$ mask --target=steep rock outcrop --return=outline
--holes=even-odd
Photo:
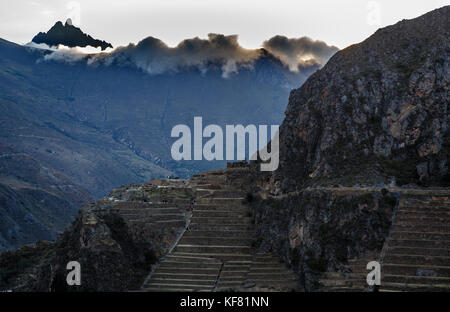
[[[139,289],[154,264],[167,250],[175,240],[179,232],[186,224],[184,213],[189,204],[191,194],[180,181],[181,187],[172,187],[167,183],[160,187],[154,184],[131,185],[113,190],[108,198],[87,205],[81,209],[73,222],[55,242],[39,242],[0,254],[0,290],[29,291],[120,291]],[[81,269],[81,285],[69,287],[66,282],[68,271],[65,266],[72,261],[80,262]]]
[[[339,270],[348,259],[355,258],[366,252],[374,252],[379,253],[389,232],[392,215],[397,204],[397,194],[386,191],[366,191],[356,190],[350,191],[312,189],[282,197],[271,197],[263,200],[257,197],[252,203],[257,227],[259,248],[264,251],[270,251],[281,256],[293,269],[298,275],[304,291],[313,291],[319,288],[318,277],[327,270]]]
[[[397,183],[398,184],[449,185],[449,174],[450,132],[448,123],[449,115],[448,109],[449,97],[448,88],[450,73],[449,57],[450,53],[449,24],[450,7],[446,6],[412,20],[406,20],[379,30],[365,41],[351,46],[335,54],[323,68],[314,74],[299,88],[291,92],[285,118],[280,131],[280,167],[275,176],[284,191],[291,191],[307,185],[341,185]]]

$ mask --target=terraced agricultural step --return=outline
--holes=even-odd
[[[200,253],[204,252],[209,253],[215,253],[220,254],[224,253],[228,254],[233,253],[250,253],[251,249],[249,246],[240,246],[208,245],[184,245],[178,244],[174,250],[175,252],[194,253]]]
[[[152,277],[152,278],[159,279],[168,279],[170,280],[180,278],[178,279],[193,280],[209,280],[215,282],[216,278],[217,278],[217,274],[194,274],[174,273],[154,273]]]
[[[240,237],[255,237],[255,231],[252,227],[252,229],[246,230],[222,230],[218,229],[208,230],[200,230],[192,229],[188,232],[185,233],[185,235],[201,236],[203,237],[207,236],[216,237],[233,238]]]
[[[423,276],[418,276],[398,275],[394,275],[384,274],[381,279],[381,283],[391,283],[412,284],[441,285],[446,285],[450,286],[450,277],[445,277]]]
[[[225,205],[237,205],[242,204],[242,203],[244,199],[243,197],[239,197],[235,198],[199,198],[196,202],[196,204],[212,204],[210,203]]]
[[[389,242],[389,247],[406,247],[427,248],[438,248],[447,249],[449,253],[450,251],[450,240],[434,240],[402,239],[390,239]]]
[[[403,247],[389,247],[388,252],[391,255],[411,255],[428,256],[432,256],[447,257],[449,258],[449,262],[448,262],[450,265],[450,249],[446,248],[437,248],[415,247],[407,247],[401,246]]]
[[[401,264],[383,263],[381,267],[382,274],[395,275],[420,276],[425,276],[423,275],[432,276],[450,277],[450,266],[423,265],[405,264]]]
[[[220,218],[232,218],[234,219],[249,218],[249,216],[250,212],[245,210],[237,211],[227,211],[207,210],[196,210],[195,213],[195,218],[209,217]]]
[[[121,215],[125,221],[130,220],[137,220],[141,219],[143,221],[153,222],[157,221],[172,220],[184,220],[184,214],[180,213],[175,213],[177,214],[129,214]]]
[[[256,234],[249,208],[244,202],[245,193],[240,189],[231,188],[226,185],[226,176],[220,171],[195,176],[190,184],[196,197],[189,226],[170,253],[163,258],[143,289],[150,291],[208,291],[224,289],[241,289],[247,278],[251,278],[270,287],[274,285],[278,287],[288,287],[292,284],[296,284],[295,277],[278,258],[264,254],[255,255],[252,247]],[[132,212],[142,218],[143,214],[139,215],[136,211],[130,211],[127,217],[133,217]],[[179,212],[184,217],[185,209]],[[174,211],[165,211],[169,214]]]
[[[408,207],[404,206],[403,207],[399,207],[398,211],[402,213],[406,212],[425,213],[446,213],[450,212],[450,207],[444,206],[426,206],[428,207],[420,206],[415,206],[417,207],[412,206]]]
[[[444,216],[434,217],[430,216],[424,217],[425,216],[420,217],[398,216],[397,215],[396,224],[414,224],[425,223],[429,225],[445,225],[450,223],[450,216]]]
[[[401,291],[422,292],[449,292],[450,290],[450,285],[432,284],[434,285],[426,284],[415,284],[407,283],[409,284],[399,283],[388,283],[384,282],[380,287],[380,291],[393,290]]]
[[[247,224],[251,224],[251,220],[253,220],[249,217],[241,217],[237,216],[233,217],[227,217],[205,216],[199,217],[195,214],[196,215],[191,218],[191,223],[212,224],[224,224],[222,225],[230,224],[243,225]]]
[[[218,275],[220,271],[220,267],[218,268],[193,268],[185,267],[187,268],[177,267],[167,267],[161,266],[156,270],[155,275],[156,273],[167,274],[193,274],[214,275]]]
[[[193,283],[167,283],[155,282],[151,282],[143,289],[146,290],[150,290],[163,291],[163,289],[167,289],[167,288],[176,290],[181,291],[196,291],[203,290],[212,291],[214,287],[214,285],[200,285]]]
[[[320,279],[319,283],[323,286],[328,287],[356,287],[359,289],[363,289],[367,287],[367,283],[365,279],[363,280],[358,280],[360,279],[355,280],[349,279]]]
[[[201,262],[188,262],[184,259],[181,259],[184,261],[176,260],[172,260],[170,259],[165,261],[158,267],[161,268],[170,268],[170,267],[174,268],[178,267],[185,268],[199,268],[197,267],[215,269],[220,268],[221,263]]]
[[[399,264],[422,265],[426,265],[447,266],[450,264],[450,257],[438,256],[432,256],[410,255],[399,255],[388,253],[383,261],[388,264]]]
[[[414,239],[421,240],[419,239],[428,240],[435,240],[450,241],[450,233],[445,233],[425,232],[403,231],[392,231],[390,237],[393,239]]]
[[[397,218],[402,217],[414,217],[419,218],[426,217],[424,218],[431,217],[450,217],[450,210],[448,211],[437,211],[433,209],[428,209],[425,211],[407,210],[403,210],[403,209],[397,211]]]
[[[150,225],[158,227],[159,226],[163,227],[164,226],[171,226],[171,227],[175,226],[184,227],[186,222],[185,220],[163,220],[153,221],[142,219],[138,219],[134,220],[130,220],[126,221],[127,223],[136,224],[150,224]]]
[[[121,209],[119,212],[121,215],[137,213],[140,214],[165,214],[176,213],[180,213],[184,211],[184,209],[177,207],[169,207],[167,208],[137,208]]]
[[[152,282],[147,285],[152,285],[152,283],[164,284],[179,284],[179,283],[183,284],[209,286],[214,286],[214,285],[216,281],[216,277],[208,279],[188,279],[179,277],[175,278],[174,277],[168,278],[159,278],[158,276],[154,276],[153,278],[152,276]]]
[[[191,223],[190,226],[190,230],[201,231],[241,231],[239,232],[245,231],[249,231],[253,230],[253,226],[250,224],[211,224],[195,223]]]
[[[253,255],[249,254],[236,254],[216,253],[205,253],[207,252],[201,253],[195,253],[177,252],[178,255],[189,256],[193,256],[197,257],[202,256],[211,258],[223,261],[251,261]]]
[[[253,238],[241,237],[229,238],[231,237],[210,237],[198,236],[192,235],[190,232],[183,236],[183,238],[178,242],[181,244],[207,244],[216,245],[220,244],[229,245],[231,244],[236,245],[242,245],[249,246],[254,240]]]
[[[427,224],[423,224],[405,225],[395,224],[392,229],[394,231],[401,231],[422,232],[427,233],[431,232],[438,233],[450,234],[450,225],[445,225],[437,224],[433,225]]]

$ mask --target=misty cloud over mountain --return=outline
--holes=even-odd
[[[225,79],[243,67],[251,68],[256,60],[265,53],[268,52],[277,58],[293,72],[298,72],[305,68],[309,69],[318,66],[323,66],[327,61],[338,49],[333,46],[328,46],[325,42],[313,40],[307,37],[295,38],[289,38],[282,36],[276,36],[263,43],[263,49],[246,49],[238,44],[238,35],[209,34],[207,39],[195,38],[183,40],[175,47],[170,47],[158,38],[148,37],[142,40],[137,44],[132,43],[124,47],[119,47],[109,53],[100,53],[87,56],[76,48],[59,49],[45,56],[44,60],[51,60],[72,62],[87,58],[90,65],[107,65],[115,64],[121,66],[133,66],[153,75],[169,72],[177,72],[188,67],[195,67],[204,73],[212,66],[219,66],[222,71],[222,75]]]
[[[284,63],[287,64],[292,71],[297,71],[300,66],[306,66],[316,63],[314,64],[324,65],[332,55],[339,50],[337,47],[332,46],[328,46],[324,41],[314,40],[308,37],[294,38],[286,38],[288,37],[278,35],[271,38],[263,43],[263,47],[277,57]]]

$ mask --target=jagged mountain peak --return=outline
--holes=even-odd
[[[90,46],[95,47],[99,47],[104,51],[107,47],[112,48],[113,46],[109,43],[103,40],[95,39],[89,35],[84,33],[81,29],[73,25],[72,21],[69,17],[64,24],[60,21],[56,22],[54,26],[47,32],[41,32],[36,35],[32,40],[33,42],[38,43],[44,43],[50,46],[56,46],[60,44],[65,45],[71,47],[77,47],[75,46],[83,47]]]

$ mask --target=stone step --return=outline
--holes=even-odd
[[[200,256],[212,258],[221,260],[222,261],[251,261],[252,259],[252,255],[250,254],[241,254],[233,253],[235,254],[219,253],[205,253],[207,252],[201,253],[190,253],[178,252],[179,255],[194,256]]]
[[[165,256],[165,260],[168,261],[190,262],[199,263],[207,263],[212,264],[221,265],[221,262],[216,259],[209,257],[208,257],[201,255],[187,255],[183,253],[182,253],[173,252]]]
[[[450,277],[450,266],[441,266],[425,265],[403,264],[395,264],[383,262],[381,269],[382,274],[397,275],[418,276],[424,275],[428,275],[446,277]]]
[[[280,273],[273,272],[271,273],[259,273],[251,272],[247,275],[247,279],[250,280],[283,280],[285,281],[290,280],[294,280],[296,279],[293,273],[288,271]]]
[[[427,224],[411,225],[403,225],[395,224],[392,228],[393,231],[407,231],[414,232],[437,233],[441,233],[450,234],[450,225],[431,225]]]
[[[246,246],[251,244],[254,240],[253,238],[243,237],[237,237],[233,238],[227,237],[205,237],[193,235],[192,236],[191,232],[186,232],[179,242],[181,244],[209,244],[216,245],[220,244],[227,245],[244,245]]]
[[[442,202],[406,202],[401,206],[406,207],[413,208],[417,207],[426,208],[431,208],[431,209],[435,207],[444,208],[449,208],[450,206],[448,203]]]
[[[208,210],[195,210],[194,212],[195,218],[205,217],[224,218],[236,219],[245,218],[249,218],[250,216],[250,211],[244,211],[246,210],[238,211],[228,211]]]
[[[155,271],[155,273],[166,274],[168,273],[173,274],[197,274],[214,275],[218,275],[220,270],[220,267],[215,268],[211,268],[193,267],[169,267],[159,266]]]
[[[144,208],[153,209],[172,208],[176,208],[177,206],[172,203],[152,202],[129,201],[122,201],[120,202],[115,202],[114,204],[114,208],[111,208],[110,211],[117,211],[119,212],[123,210],[132,209],[146,209]]]
[[[209,224],[195,223],[191,223],[190,226],[190,230],[201,231],[250,231],[254,228],[252,224]]]
[[[281,275],[293,275],[293,272],[289,271],[287,268],[283,267],[275,267],[271,268],[267,268],[257,269],[251,268],[249,272],[252,276],[264,275],[268,274]]]
[[[202,211],[210,212],[214,211],[215,212],[231,212],[242,213],[246,213],[250,211],[249,207],[242,205],[241,206],[235,205],[229,205],[225,204],[225,205],[221,204],[217,205],[209,204],[195,204],[194,207],[194,212],[204,212]]]
[[[367,287],[353,287],[347,286],[349,287],[342,286],[338,286],[336,287],[329,287],[325,288],[325,291],[328,292],[363,292],[367,291],[366,288]]]
[[[179,288],[161,287],[146,287],[142,289],[141,292],[195,292],[193,291],[200,292],[205,292],[205,290],[195,290],[191,288]],[[206,292],[209,292],[209,290],[206,290]]]
[[[402,231],[401,231],[392,231],[390,237],[393,239],[404,239],[419,240],[423,239],[424,240],[435,240],[450,241],[450,234],[441,233],[425,232]]]
[[[173,226],[184,227],[186,223],[186,221],[184,220],[165,220],[151,221],[139,219],[135,219],[137,220],[128,220],[125,222],[132,224],[148,224],[155,227],[162,227],[166,226],[175,227]]]
[[[392,247],[390,246],[386,252],[390,255],[412,255],[429,256],[433,256],[448,257],[449,259],[449,265],[450,263],[450,249],[446,248],[436,248],[414,247]]]
[[[192,223],[205,224],[213,224],[226,225],[231,224],[242,225],[251,224],[252,219],[249,217],[216,217],[212,215],[207,217],[198,217],[194,212],[194,216],[190,219]]]
[[[184,209],[177,207],[169,207],[167,208],[136,208],[120,209],[119,214],[121,215],[137,213],[140,214],[159,214],[182,213]]]
[[[239,190],[231,189],[221,189],[217,190],[210,190],[209,194],[206,196],[207,198],[211,197],[218,198],[231,198],[242,197],[242,199],[245,195],[245,192]]]
[[[140,219],[143,221],[151,222],[158,221],[177,220],[179,221],[184,220],[184,214],[182,213],[178,213],[174,214],[125,214],[121,215],[125,221],[139,220]]]
[[[323,279],[334,280],[340,279],[353,280],[362,280],[360,279],[366,280],[367,275],[369,272],[369,270],[366,270],[366,272],[351,273],[345,272],[325,272],[322,277]]]
[[[388,283],[384,282],[380,287],[380,289],[385,290],[397,290],[401,291],[424,292],[449,292],[450,290],[450,285],[446,285],[436,284],[432,285],[426,284],[414,284],[410,283],[406,284],[402,283]]]
[[[405,212],[424,213],[447,213],[450,211],[450,207],[439,206],[427,207],[417,207],[401,206],[400,208],[399,206],[398,212],[404,213]]]
[[[227,238],[246,237],[253,237],[256,235],[254,229],[248,230],[199,230],[191,229],[191,231],[185,233],[184,235],[202,236],[221,237]]]
[[[261,264],[272,263],[277,264],[279,265],[284,263],[280,258],[276,257],[269,256],[267,257],[255,257],[253,260],[253,264]]]
[[[273,271],[286,270],[287,268],[284,264],[276,262],[270,262],[260,263],[256,263],[252,262],[252,267],[251,267],[253,271]]]
[[[220,275],[221,278],[244,278],[248,273],[248,268],[241,268],[243,269],[238,270],[240,269],[222,271]]]
[[[372,257],[374,258],[355,259],[348,260],[349,265],[352,267],[363,267],[365,268],[370,261],[379,261],[379,255],[377,256]]]
[[[368,286],[366,280],[366,279],[359,280],[347,279],[320,279],[319,281],[322,286],[327,287],[356,287],[360,289],[364,289],[363,288]]]
[[[201,198],[197,200],[196,199],[196,204],[214,204],[229,205],[233,206],[234,205],[238,205],[243,203],[244,197],[239,197],[235,198]]]
[[[203,188],[205,189],[201,188],[196,188],[194,192],[195,192],[195,196],[198,197],[203,197],[208,195],[213,193],[211,192],[214,190]]]
[[[204,253],[202,252],[211,253],[215,253],[219,254],[226,253],[224,254],[241,253],[246,254],[251,252],[251,247],[247,246],[235,246],[213,245],[186,245],[178,244],[174,250],[175,252],[194,253]]]
[[[256,286],[261,287],[275,287],[273,286],[279,287],[288,288],[293,290],[297,288],[298,284],[298,281],[294,280],[282,281],[284,280],[252,280],[248,279],[245,283],[256,283]]]
[[[245,274],[241,273],[241,274],[234,276],[221,276],[218,282],[218,285],[221,285],[221,283],[226,282],[234,282],[243,283],[245,280]]]
[[[143,289],[145,290],[152,291],[150,290],[158,291],[162,291],[162,289],[172,289],[182,291],[194,291],[205,290],[212,291],[214,287],[214,285],[198,285],[194,284],[178,283],[161,283],[151,282]]]
[[[425,218],[433,218],[438,217],[436,218],[442,217],[446,218],[450,217],[450,210],[446,211],[436,211],[428,209],[425,211],[405,210],[401,209],[397,211],[397,218],[402,217],[402,218],[406,217],[419,218],[427,217]]]
[[[442,248],[450,250],[450,240],[427,240],[421,239],[423,240],[413,239],[389,239],[388,246],[391,247],[407,247],[428,248]]]
[[[381,280],[381,284],[388,283],[401,283],[424,284],[450,284],[450,277],[426,276],[395,275],[382,273]],[[350,273],[330,272],[326,272],[320,281],[325,280],[324,286],[350,285],[346,282],[357,283],[366,283],[367,274],[358,273]],[[337,282],[333,284],[332,281]]]
[[[233,281],[225,280],[219,280],[217,287],[218,291],[223,291],[224,289],[231,288],[239,288],[244,284],[245,280],[240,281],[238,280]]]
[[[431,285],[444,284],[450,286],[450,277],[445,277],[423,276],[419,276],[397,275],[392,275],[386,274],[382,276],[381,282],[382,286],[385,282],[390,283],[414,284],[424,284]]]
[[[401,217],[397,217],[395,221],[396,225],[404,225],[417,226],[421,226],[426,225],[432,227],[439,226],[437,227],[444,226],[450,223],[450,218],[438,218],[430,218],[432,217],[424,218],[419,218]]]
[[[425,265],[446,266],[450,266],[450,257],[433,256],[411,255],[404,254],[400,255],[396,255],[389,253],[385,256],[384,263],[389,264],[398,264],[421,265]]]
[[[178,278],[188,280],[207,280],[214,281],[216,280],[218,275],[216,274],[195,274],[175,273],[165,273],[155,272],[152,276],[152,280],[153,278],[164,279],[171,279]]]
[[[171,260],[166,260],[160,264],[159,268],[179,267],[184,268],[196,268],[198,267],[215,269],[219,267],[222,264],[218,263],[198,262],[175,261]]]
[[[155,284],[176,284],[193,285],[210,286],[214,286],[215,282],[216,282],[216,278],[212,279],[194,279],[172,278],[165,278],[153,277],[153,275],[151,280],[147,285],[149,286]]]

